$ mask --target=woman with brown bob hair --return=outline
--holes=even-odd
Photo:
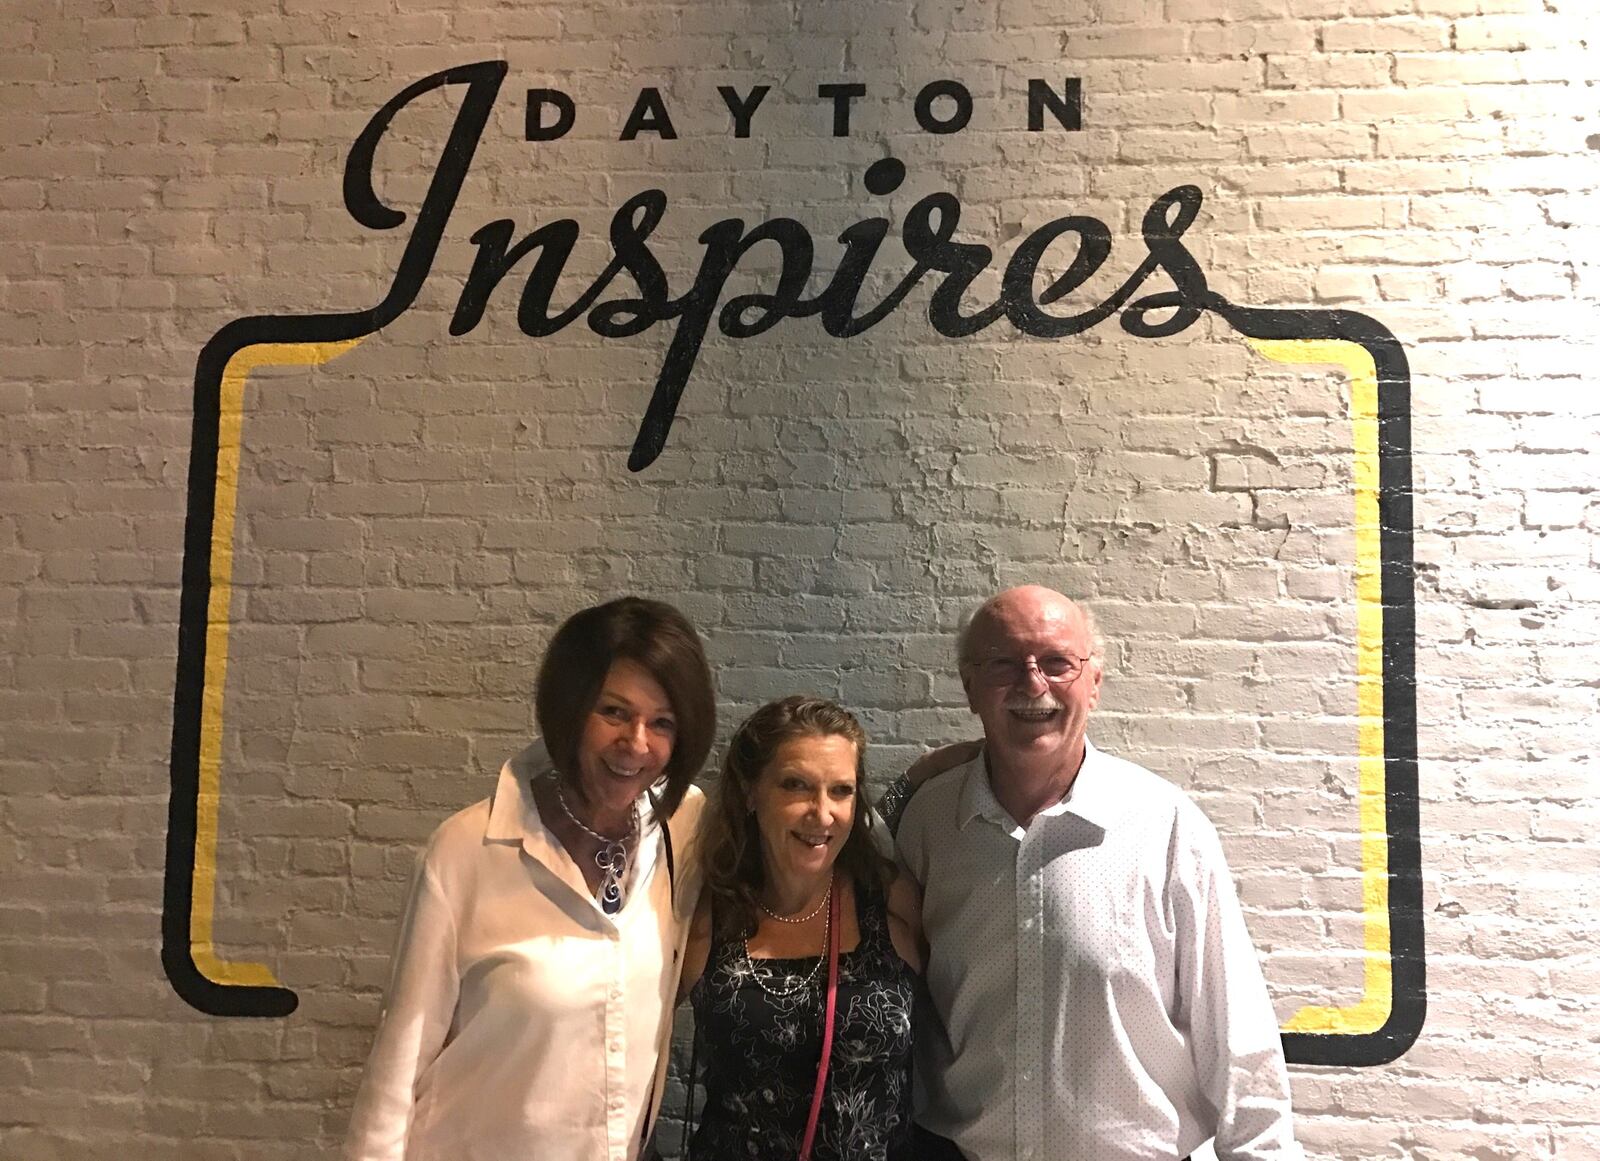
[[[688,1150],[693,1161],[754,1157],[829,1161],[901,1161],[909,1152],[911,1013],[924,958],[917,888],[874,846],[872,815],[864,800],[866,735],[855,717],[833,702],[797,695],[761,707],[732,738],[702,831],[707,883],[693,921],[679,993],[692,999],[698,1048],[705,1056],[706,1103]]]
[[[575,774],[584,723],[616,661],[628,660],[646,669],[671,699],[676,717],[676,739],[662,774],[665,784],[652,804],[664,817],[672,816],[702,768],[713,743],[715,728],[715,699],[709,669],[698,635],[684,616],[665,602],[628,597],[580,611],[563,624],[548,645],[536,684],[535,714],[552,766],[581,794]]]
[[[352,1117],[346,1155],[354,1161],[537,1157],[541,1161],[631,1161],[640,1155],[659,1096],[677,975],[699,882],[693,843],[705,797],[691,785],[710,749],[715,729],[715,700],[709,669],[695,630],[677,609],[657,601],[628,597],[578,612],[557,629],[537,676],[536,715],[542,737],[505,763],[493,795],[441,824],[421,856],[399,936],[385,1008]]]

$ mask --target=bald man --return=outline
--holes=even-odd
[[[1088,611],[1054,590],[1028,585],[1001,593],[978,608],[961,636],[958,651],[962,685],[985,736],[977,756],[924,784],[906,806],[896,836],[900,858],[924,889],[923,917],[930,948],[927,977],[934,1012],[916,1030],[916,1090],[926,1155],[983,1161],[1175,1161],[1213,1137],[1219,1161],[1298,1158],[1281,1039],[1216,831],[1190,799],[1154,773],[1095,749],[1086,736],[1103,680],[1103,651]]]

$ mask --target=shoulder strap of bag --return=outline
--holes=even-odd
[[[818,1071],[812,1101],[799,1156],[799,1161],[809,1161],[822,1105],[832,1046],[836,1006],[840,928],[839,914],[841,893],[836,889],[831,896],[828,917],[828,974],[825,1003],[823,1038]]]
[[[657,799],[653,791],[647,788],[646,794],[653,816],[659,824],[669,883],[669,907],[675,908],[675,863],[670,819],[660,815]],[[646,1104],[646,1114],[641,1129],[641,1154],[647,1154],[659,1111],[655,1103],[656,1078],[652,1082]]]

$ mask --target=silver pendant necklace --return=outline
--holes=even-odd
[[[599,833],[580,820],[570,808],[562,790],[559,777],[552,775],[551,782],[559,805],[569,821],[601,844],[593,858],[602,874],[596,897],[603,911],[610,916],[621,910],[624,899],[622,884],[627,872],[628,849],[637,839],[640,829],[637,801],[630,812],[628,834],[620,838],[615,838]]]

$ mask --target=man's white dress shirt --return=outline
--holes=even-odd
[[[1068,796],[1022,827],[998,804],[982,756],[929,782],[913,796],[896,835],[900,857],[924,890],[923,918],[931,950],[926,977],[934,1011],[916,1027],[917,1119],[977,1161],[1174,1161],[1213,1136],[1221,1160],[1302,1157],[1293,1139],[1288,1083],[1277,1024],[1215,830],[1195,804],[1163,778],[1090,746]]]
[[[349,1161],[633,1161],[653,1100],[659,1103],[679,965],[699,886],[698,856],[692,847],[704,796],[692,788],[672,820],[676,906],[658,827],[646,819],[621,911],[608,917],[592,897],[574,860],[538,817],[529,782],[551,768],[537,742],[503,767],[494,796],[456,814],[438,828],[420,858],[397,946],[385,1009],[355,1105],[346,1151]]]

